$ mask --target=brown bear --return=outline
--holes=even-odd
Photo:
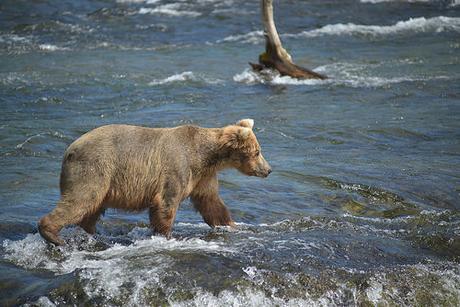
[[[235,226],[227,208],[218,193],[218,185],[217,172],[226,168],[234,168],[249,176],[267,177],[271,172],[270,166],[262,156],[260,146],[252,129],[254,123],[252,119],[244,119],[235,124],[220,128],[204,128],[191,125],[187,125],[170,128],[153,128],[125,125],[108,125],[97,128],[81,136],[68,147],[64,155],[60,178],[61,199],[53,211],[40,219],[38,227],[40,233],[47,241],[62,246],[63,242],[58,233],[65,225],[78,225],[91,234],[95,234],[95,225],[101,213],[107,208],[113,208],[134,211],[149,210],[150,223],[153,231],[169,237],[179,204],[189,196],[195,208],[202,216],[207,224],[212,227],[222,225]]]

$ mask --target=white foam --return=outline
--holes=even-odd
[[[55,46],[57,45],[47,44],[40,44],[39,47],[40,50],[47,51],[62,51],[69,50],[69,48],[61,47]]]
[[[48,269],[58,274],[64,274],[78,270],[77,274],[86,295],[90,298],[102,299],[102,304],[108,305],[112,302],[122,302],[126,306],[142,306],[153,303],[148,301],[146,289],[155,289],[165,287],[161,280],[170,272],[175,260],[169,253],[157,253],[162,250],[173,251],[203,251],[207,253],[233,252],[225,242],[210,242],[195,238],[185,240],[167,239],[157,236],[149,237],[147,227],[136,227],[127,236],[131,238],[137,238],[135,242],[128,246],[116,244],[103,251],[88,251],[88,247],[94,246],[96,242],[89,236],[82,238],[88,240],[83,247],[73,245],[52,249],[47,246],[38,234],[29,234],[25,239],[17,241],[6,240],[3,242],[4,258],[18,265],[30,269]],[[193,297],[185,301],[175,301],[168,296],[168,303],[174,306],[328,306],[343,305],[344,301],[356,300],[363,292],[372,304],[385,303],[386,296],[394,294],[398,299],[406,298],[413,299],[414,291],[399,297],[399,287],[385,271],[378,270],[369,277],[369,287],[359,294],[356,287],[349,284],[338,284],[338,287],[324,292],[317,298],[307,286],[302,294],[302,298],[279,297],[282,287],[265,279],[269,270],[259,269],[254,266],[243,266],[241,269],[252,286],[248,288],[239,287],[235,290],[224,290],[218,293],[196,287],[184,290],[193,292]],[[400,270],[403,280],[411,280],[433,275],[439,279],[439,289],[457,297],[460,293],[458,267],[455,263],[446,263],[446,265],[425,265],[421,264],[402,266],[398,268],[390,268],[390,271]],[[309,243],[306,247],[331,252],[332,248],[325,243],[313,244],[309,240],[303,241],[298,239],[293,241],[296,247],[304,243]],[[55,306],[48,298],[43,297],[32,304],[40,306]],[[285,273],[289,283],[297,283],[294,273]],[[366,274],[370,272],[359,271],[350,268],[348,272]],[[273,241],[275,246],[282,245],[283,241]],[[179,223],[184,228],[195,224]],[[182,290],[180,280],[178,287],[171,290]],[[414,284],[414,290],[425,286]],[[75,235],[75,229],[69,234]],[[257,285],[262,286],[262,291]],[[283,222],[271,224],[277,225]]]
[[[26,37],[20,36],[13,34],[3,34],[5,35],[0,35],[0,43],[9,42],[14,42],[29,43],[31,42],[31,38],[30,36]]]
[[[164,24],[141,24],[139,25],[135,25],[135,28],[141,30],[148,30],[152,29],[157,30],[163,32],[165,32],[168,28],[168,26]]]
[[[325,81],[323,80],[315,79],[299,80],[301,79],[292,78],[288,76],[284,76],[276,75],[271,82],[272,84],[279,85],[316,85],[325,83]]]
[[[128,299],[127,305],[144,304],[143,295],[145,287],[159,284],[160,276],[172,265],[174,260],[163,251],[179,251],[185,253],[193,252],[226,254],[235,252],[220,242],[210,242],[197,238],[192,238],[184,240],[168,239],[158,236],[145,237],[148,232],[147,228],[138,227],[129,233],[127,237],[143,238],[135,240],[133,244],[127,246],[116,244],[102,251],[92,251],[93,247],[97,242],[94,238],[77,229],[66,229],[63,234],[72,236],[74,242],[61,247],[51,249],[38,234],[29,234],[22,240],[15,241],[5,240],[2,245],[5,252],[4,258],[26,269],[47,269],[58,275],[78,271],[78,277],[86,282],[83,283],[85,292],[90,297],[102,296],[107,301],[113,298],[124,297]],[[76,243],[83,238],[83,249]],[[132,285],[127,289],[126,284]]]
[[[179,227],[191,228],[208,229],[210,229],[210,226],[205,223],[193,223],[183,222],[179,222],[175,224],[175,227],[181,228]]]
[[[168,302],[174,306],[338,306],[343,305],[344,300],[357,302],[360,295],[357,288],[346,284],[339,283],[337,289],[325,291],[320,297],[313,296],[309,294],[309,289],[305,288],[304,298],[281,298],[277,296],[277,288],[275,285],[271,290],[266,288],[266,291],[239,288],[235,291],[224,290],[217,295],[199,288],[195,294],[193,299],[179,302],[175,301]],[[416,292],[411,292],[403,295],[399,293],[398,285],[391,281],[392,276],[387,276],[386,272],[378,272],[369,278],[369,286],[364,292],[370,302],[375,305],[387,303],[386,296],[405,298],[413,299]],[[418,264],[399,267],[406,279],[410,277],[404,272],[409,272],[410,276],[423,278],[432,274],[436,276],[440,277],[439,285],[443,291],[457,297],[460,292],[459,285],[459,276],[457,271],[449,270],[441,270],[425,265]],[[260,272],[253,267],[242,268],[250,279],[256,282],[264,283],[264,276],[257,273]],[[367,272],[351,269],[350,272],[354,274],[364,274]],[[414,285],[414,288],[419,288],[419,285]]]
[[[452,213],[453,212],[447,209],[439,211],[437,210],[427,210],[425,209],[420,212],[421,215],[434,216],[439,216],[437,217],[444,215],[448,215]]]
[[[346,218],[365,221],[382,224],[390,224],[407,223],[407,221],[412,219],[415,217],[413,216],[402,216],[393,218],[375,217],[370,217],[353,215],[348,213],[344,213],[342,216]],[[386,233],[392,233],[403,232],[406,230],[402,229],[398,229],[400,230],[393,230]],[[376,232],[380,231],[384,231],[385,233],[385,230],[380,230],[370,227],[367,228],[372,230]]]
[[[365,3],[371,3],[373,4],[385,2],[402,2],[413,3],[420,2],[424,3],[432,1],[430,0],[360,0],[360,2]]]
[[[192,11],[186,8],[182,9],[180,8],[183,8],[181,3],[172,3],[170,4],[160,5],[160,6],[153,8],[147,8],[143,7],[139,9],[139,14],[159,14],[173,16],[180,16],[197,17],[201,15],[201,13],[194,11]]]
[[[302,80],[289,77],[290,76],[280,76],[277,72],[270,70],[265,70],[259,73],[257,73],[250,69],[246,69],[241,73],[237,74],[233,76],[233,81],[237,82],[249,84],[255,84],[259,83],[263,84],[282,85],[313,85],[327,83],[328,81],[313,79]]]
[[[169,240],[162,236],[153,236],[149,239],[145,240],[140,240],[136,241],[133,245],[134,248],[154,248],[155,251],[167,250],[190,251],[214,252],[221,253],[232,253],[235,251],[220,243],[212,241],[207,241],[197,238],[193,238],[182,240],[173,239],[169,239]]]
[[[116,0],[117,3],[143,3],[146,1],[144,0]]]
[[[160,85],[164,84],[180,82],[189,81],[197,81],[212,84],[218,84],[223,82],[222,80],[216,79],[211,79],[200,75],[196,75],[192,72],[191,71],[187,71],[177,74],[175,74],[164,79],[160,79],[154,80],[148,84],[151,85]]]
[[[10,52],[15,54],[19,54],[30,51],[37,48],[35,44],[35,38],[31,35],[24,36],[20,36],[15,34],[4,34],[0,36],[0,43],[4,49],[4,46]]]
[[[28,137],[22,142],[16,145],[15,148],[18,149],[23,149],[25,145],[29,143],[32,140],[36,138],[41,138],[45,136],[49,136],[61,139],[65,139],[66,137],[65,135],[57,131],[49,131],[47,132],[42,132],[32,135]],[[49,100],[45,97],[43,97],[39,100],[45,102]]]
[[[164,79],[155,80],[149,83],[149,85],[158,85],[175,82],[180,82],[190,80],[195,80],[196,78],[192,71],[187,71],[179,74],[176,74],[168,77]]]
[[[343,23],[327,25],[317,29],[302,32],[294,34],[281,34],[281,38],[321,37],[319,36],[335,35],[339,36],[344,35],[360,35],[379,36],[396,34],[417,33],[424,33],[431,32],[436,33],[448,31],[460,32],[460,17],[451,17],[439,16],[437,17],[427,18],[423,17],[413,18],[403,21],[399,21],[392,25],[361,25],[352,23],[342,24]],[[258,44],[264,42],[263,31],[253,31],[243,34],[231,35],[216,41],[217,43],[232,42],[236,42],[254,44]]]
[[[6,44],[10,46],[14,49],[19,52],[34,50],[49,51],[47,52],[61,51],[70,50],[70,48],[65,47],[61,47],[51,44],[38,44],[35,37],[30,35],[28,36],[20,36],[13,34],[7,34],[3,35],[0,35],[0,44]]]
[[[261,78],[259,74],[258,74],[252,70],[248,69],[246,69],[241,73],[237,74],[233,76],[233,80],[236,82],[247,83],[245,84],[261,83],[265,83],[265,80]]]
[[[38,234],[29,234],[22,240],[17,241],[13,241],[7,240],[3,241],[2,245],[6,253],[5,258],[15,263],[20,266],[28,269],[37,268],[53,269],[56,266],[49,264],[48,256],[46,252],[47,244],[42,240]]]
[[[155,4],[161,1],[159,0],[116,0],[117,3],[121,3],[125,4],[132,3],[136,4],[138,3]]]
[[[81,278],[87,281],[84,286],[86,295],[93,297],[102,295],[105,299],[110,298],[114,298],[126,295],[129,298],[125,305],[132,306],[142,303],[145,303],[142,296],[142,292],[146,285],[153,285],[159,283],[160,274],[164,272],[170,264],[170,260],[164,257],[160,257],[153,260],[152,258],[148,264],[141,266],[130,263],[130,258],[126,257],[119,260],[113,259],[106,261],[98,261],[96,268],[87,268],[81,272]],[[122,287],[128,282],[132,284],[128,291]]]
[[[255,44],[259,43],[263,41],[263,31],[253,31],[245,34],[231,35],[226,37],[220,40],[217,40],[217,43],[230,42],[235,42],[250,43]]]
[[[403,281],[408,279],[408,273],[416,278],[425,279],[431,276],[435,276],[435,287],[431,293],[435,295],[435,297],[441,293],[441,295],[449,294],[452,297],[460,297],[460,278],[458,270],[458,266],[452,263],[450,264],[446,262],[443,264],[456,269],[443,269],[436,265],[425,264],[407,265],[400,266]],[[385,296],[386,296],[398,293],[397,285],[392,285],[395,281],[391,281],[392,277],[387,275],[384,271],[376,274],[369,279],[369,288],[366,289],[366,294],[369,300],[376,306],[381,304],[385,305]],[[416,283],[411,286],[411,291],[405,295],[405,299],[413,299],[418,292],[417,289],[423,289],[423,291],[427,291],[423,283],[419,284]],[[442,292],[437,292],[437,287]]]
[[[340,85],[359,88],[362,87],[380,87],[392,84],[407,82],[427,81],[434,80],[445,80],[450,78],[442,75],[434,76],[396,76],[392,77],[380,76],[375,76],[373,71],[380,65],[368,64],[344,63],[339,62],[316,67],[314,71],[328,76],[328,79],[323,80],[313,79],[308,79],[304,80],[288,77],[290,76],[281,76],[278,72],[271,70],[264,70],[260,72],[255,72],[250,69],[246,69],[242,72],[233,76],[234,81],[251,85],[252,84],[290,85]]]
[[[270,296],[259,290],[251,290],[247,289],[238,293],[231,291],[225,290],[214,296],[211,292],[201,290],[197,292],[193,299],[179,302],[175,301],[170,302],[172,306],[194,306],[198,307],[205,306],[211,307],[212,306],[223,306],[244,307],[267,306],[318,306],[318,303],[312,300],[304,299],[285,299],[273,296]]]
[[[353,87],[380,87],[392,84],[406,82],[412,82],[449,79],[449,77],[440,75],[436,76],[397,76],[393,77],[379,76],[375,76],[372,71],[380,65],[348,63],[339,63],[330,64],[322,66],[316,68],[315,71],[322,73],[331,77],[332,78],[327,80],[332,83]]]
[[[59,30],[63,30],[68,32],[77,33],[91,33],[95,31],[96,30],[88,26],[75,24],[71,24],[65,23],[58,21],[53,21],[48,25],[46,25],[46,28],[51,27],[54,29]],[[42,23],[36,23],[38,24],[33,24],[28,26],[28,30],[34,31],[42,29],[45,25]]]
[[[440,16],[436,17],[428,18],[423,17],[415,18],[411,18],[405,21],[400,21],[395,24],[387,26],[373,25],[359,25],[351,23],[345,24],[337,24],[327,25],[321,28],[303,32],[296,34],[284,34],[283,37],[314,37],[328,35],[357,35],[355,34],[375,36],[382,35],[413,33],[439,32],[448,31],[460,32],[460,17],[451,17]]]
[[[13,262],[22,267],[29,268],[40,268],[47,269],[60,274],[69,273],[79,268],[94,268],[101,267],[101,263],[126,256],[133,255],[138,256],[144,253],[155,253],[159,251],[171,250],[182,251],[196,251],[216,253],[233,253],[234,251],[218,242],[210,242],[197,238],[192,238],[183,240],[171,239],[167,239],[161,236],[144,237],[150,231],[146,228],[135,227],[127,236],[131,238],[139,238],[132,244],[127,246],[116,244],[109,248],[99,252],[81,251],[72,244],[57,248],[63,253],[64,261],[59,261],[55,259],[50,259],[47,245],[39,234],[29,234],[22,240],[17,241],[5,240],[2,245],[6,253],[5,258]],[[87,236],[88,241],[87,245],[94,245],[96,242],[93,237]],[[78,230],[74,230],[71,236],[78,236]],[[93,260],[87,260],[88,256]]]
[[[48,298],[44,296],[43,296],[36,300],[36,301],[29,304],[30,303],[27,303],[21,306],[28,307],[36,306],[41,307],[55,307],[56,305]]]
[[[82,25],[74,24],[69,24],[57,21],[53,22],[59,27],[73,33],[91,33],[95,31],[95,29],[91,28],[92,27]]]
[[[373,306],[378,306],[379,303],[381,303],[383,291],[383,287],[382,283],[381,283],[374,278],[372,276],[369,281],[369,286],[366,290],[366,294],[368,299],[375,305]]]
[[[308,289],[305,290],[305,298],[289,298],[279,297],[275,294],[278,290],[274,287],[271,292],[251,289],[240,289],[237,291],[224,290],[217,295],[215,295],[207,291],[199,290],[191,300],[178,302],[174,301],[168,302],[173,306],[209,306],[207,307],[216,306],[252,307],[265,306],[332,306],[341,305],[339,302],[345,298],[350,291],[344,291],[344,289],[350,289],[345,286],[341,286],[340,288],[334,291],[327,291],[319,297],[311,297],[308,293]],[[356,298],[356,291],[352,291],[354,298]]]
[[[257,272],[257,268],[253,266],[249,266],[249,267],[242,268],[243,272],[245,272],[252,280],[255,277]]]
[[[326,83],[322,80],[311,79],[303,80],[292,78],[288,76],[280,76],[276,71],[270,70],[264,70],[260,72],[255,72],[249,68],[240,73],[233,76],[233,81],[237,82],[249,84],[255,84],[259,83],[263,84],[282,85],[312,85]]]

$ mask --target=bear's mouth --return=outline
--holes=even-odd
[[[261,177],[259,178],[264,178],[268,177],[271,172],[271,170],[262,172],[258,171],[254,171],[251,175],[252,176]]]

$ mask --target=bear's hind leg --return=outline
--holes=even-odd
[[[56,219],[56,214],[53,213],[54,211],[49,214],[41,218],[38,224],[38,229],[40,234],[45,240],[58,246],[64,244],[64,241],[60,238],[58,234],[62,227],[56,222],[57,218]]]
[[[105,193],[98,193],[94,191],[87,193],[81,192],[80,194],[76,193],[68,194],[62,196],[56,207],[52,212],[40,219],[38,227],[40,233],[47,241],[57,245],[63,245],[64,241],[59,237],[59,233],[62,228],[68,225],[78,225],[83,221],[85,231],[89,232],[93,230],[95,224],[100,214],[100,210]]]
[[[52,243],[56,245],[63,245],[64,241],[59,237],[59,233],[62,228],[67,225],[73,224],[77,224],[81,219],[84,215],[84,211],[80,207],[78,203],[72,200],[67,197],[62,197],[52,212],[45,216],[40,219],[38,226],[39,231],[43,238]]]
[[[152,205],[149,210],[150,225],[154,233],[158,233],[164,236],[169,239],[171,238],[172,225],[173,225],[179,203],[175,201],[163,201],[160,196],[156,196]]]
[[[96,224],[103,210],[104,209],[100,209],[95,212],[96,213],[90,214],[88,214],[83,218],[79,224],[80,227],[90,234],[95,234],[96,228]]]

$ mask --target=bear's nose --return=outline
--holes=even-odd
[[[267,175],[269,175],[272,171],[271,167],[269,170],[268,168]]]

